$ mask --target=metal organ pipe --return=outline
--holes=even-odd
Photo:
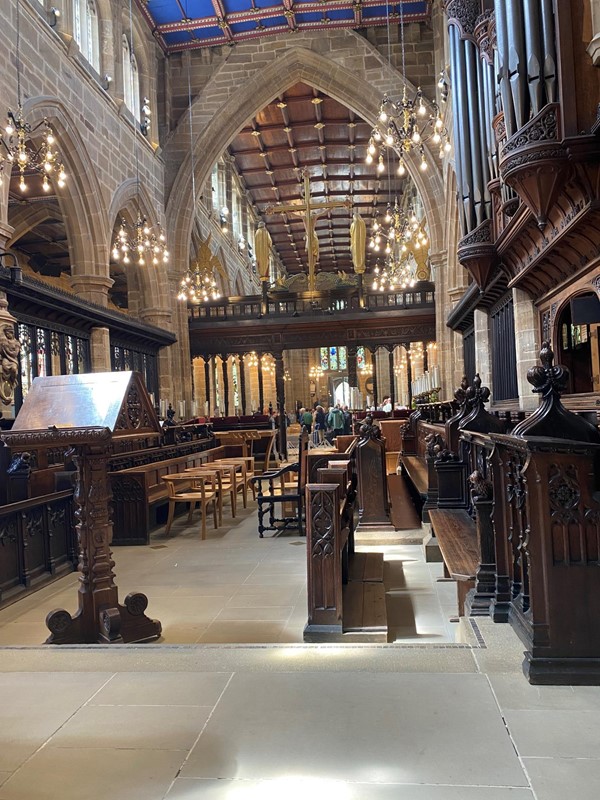
[[[457,189],[462,233],[466,234],[471,228],[469,216],[466,212],[465,196],[470,190],[470,182],[467,177],[467,168],[465,163],[470,156],[467,148],[468,128],[464,126],[463,116],[461,112],[463,106],[466,105],[465,88],[463,81],[464,71],[461,67],[461,58],[459,33],[456,27],[451,25],[448,32],[449,36],[450,62],[452,81],[453,121],[454,137],[455,166],[457,182]]]
[[[522,127],[547,104],[556,101],[556,51],[554,17],[552,0],[495,0],[495,6],[500,90],[508,139]]]

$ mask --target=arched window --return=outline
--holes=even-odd
[[[99,31],[98,16],[95,0],[73,0],[74,37],[79,46],[81,53],[96,71],[100,71]]]
[[[127,37],[123,35],[122,46],[123,88],[125,104],[133,114],[136,120],[140,121],[140,101],[139,78],[137,63],[135,56],[131,49],[129,41]]]

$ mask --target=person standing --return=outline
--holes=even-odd
[[[344,435],[352,435],[352,415],[347,405],[343,407],[344,427],[344,432],[343,430]]]
[[[299,413],[300,419],[300,424],[302,425],[302,429],[307,431],[307,433],[311,433],[312,429],[313,417],[311,412],[305,408],[301,408]]]
[[[344,416],[342,410],[338,404],[330,410],[327,420],[328,425],[333,431],[333,436],[334,438],[344,433]]]
[[[324,440],[325,431],[326,425],[326,417],[324,409],[322,405],[317,405],[315,409],[314,416],[314,423],[315,431],[318,435],[318,444],[323,444]]]

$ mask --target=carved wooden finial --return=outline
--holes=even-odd
[[[483,386],[479,373],[477,373],[474,378],[471,386],[466,391],[466,398],[472,408],[478,407],[483,407],[489,400],[491,392],[487,386]]]
[[[564,392],[567,386],[569,378],[569,372],[567,368],[553,365],[554,359],[554,354],[551,348],[550,342],[547,340],[542,343],[542,347],[539,355],[542,366],[536,366],[528,370],[527,377],[528,382],[534,387],[533,392],[541,394],[543,398],[555,393],[557,398]]]
[[[539,356],[542,364],[528,369],[527,379],[533,388],[533,392],[541,395],[539,407],[527,418],[518,424],[513,431],[513,435],[521,437],[536,436],[600,443],[600,433],[595,425],[589,422],[583,417],[573,413],[563,406],[561,396],[567,388],[569,377],[569,370],[561,365],[554,365],[554,355],[549,340],[544,340]]]

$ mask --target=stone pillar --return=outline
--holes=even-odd
[[[474,318],[476,365],[476,371],[480,376],[482,385],[489,387],[493,398],[493,382],[491,352],[491,335],[489,315],[486,311],[476,309],[474,313]]]
[[[378,379],[377,356],[378,348],[376,348],[372,354],[373,378],[373,405],[376,409],[378,405]]]
[[[513,293],[513,306],[515,335],[517,381],[521,410],[532,410],[538,407],[539,401],[538,396],[533,394],[527,379],[527,371],[538,363],[538,356],[541,346],[539,328],[539,316],[529,295],[522,290],[514,288]]]
[[[285,388],[284,371],[283,352],[274,352],[275,370],[276,400],[279,415],[278,445],[277,449],[280,457],[287,460],[287,435],[285,415]]]
[[[264,413],[264,386],[263,382],[262,361],[262,353],[258,353],[258,365],[257,369],[258,377],[259,404],[259,413],[262,414]]]
[[[245,368],[245,355],[240,355],[238,363],[239,365],[239,391],[241,410],[242,415],[246,415],[246,391]]]
[[[91,352],[91,366],[92,372],[111,372],[110,339],[110,333],[108,328],[104,327],[94,327],[91,332],[90,346]]]
[[[71,283],[74,293],[79,298],[106,308],[108,304],[108,292],[114,282],[110,277],[98,275],[76,275],[70,277]]]
[[[392,409],[395,407],[396,399],[395,383],[394,360],[394,348],[391,348],[388,353],[389,380],[390,386],[390,395],[389,393]]]
[[[225,416],[229,416],[229,386],[228,363],[228,358],[227,354],[221,354],[222,379],[223,383],[222,390],[222,398],[224,413]]]

